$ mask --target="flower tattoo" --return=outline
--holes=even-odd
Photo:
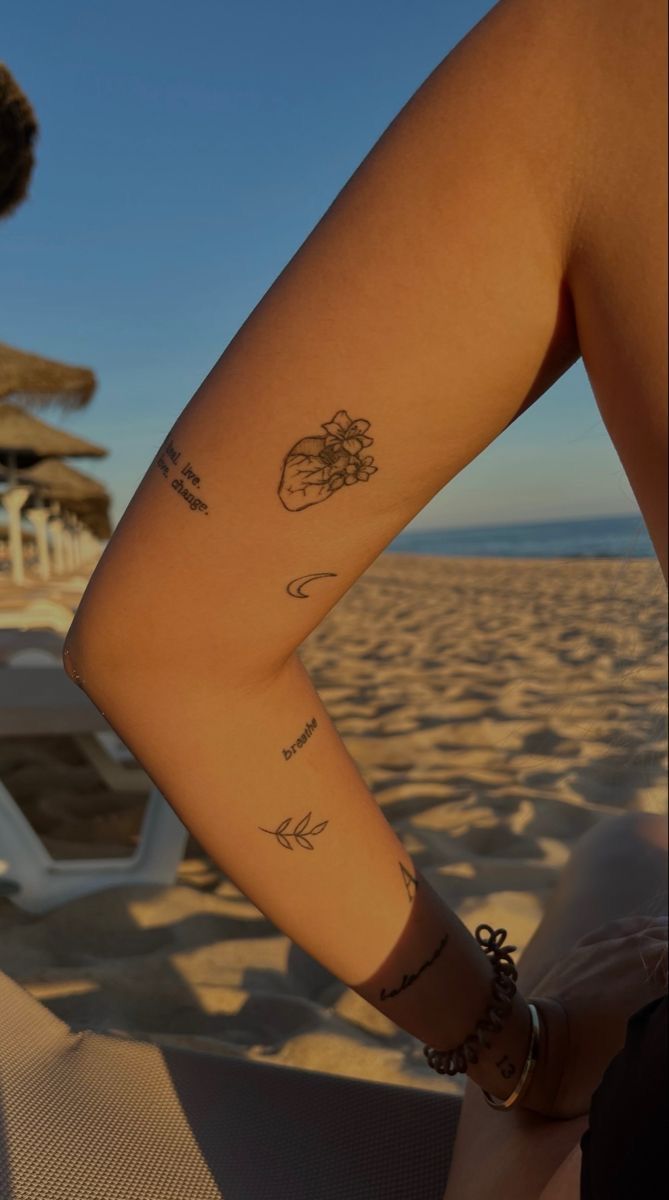
[[[296,443],[285,457],[278,492],[280,500],[288,511],[299,511],[327,499],[342,487],[368,481],[377,468],[371,455],[362,453],[374,440],[366,434],[371,422],[363,419],[352,420],[346,411],[341,410],[321,426],[326,432],[326,436],[305,437]]]

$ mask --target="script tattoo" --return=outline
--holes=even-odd
[[[303,732],[298,737],[295,742],[287,749],[282,747],[282,752],[285,760],[288,760],[296,754],[298,749],[302,748],[310,738],[317,727],[318,723],[315,716],[307,721]]]
[[[327,577],[336,577],[336,574],[331,572],[318,572],[297,577],[289,582],[286,587],[288,594],[297,598],[309,598],[308,594],[303,592],[302,588],[313,581]]]
[[[286,832],[293,817],[286,818],[275,830],[269,830],[262,827],[258,828],[275,836],[280,845],[292,851],[294,848],[289,839],[294,838],[301,847],[310,850],[314,849],[308,838],[320,834],[327,826],[329,822],[325,821],[318,823],[309,831],[307,827],[312,815],[310,811],[296,826],[292,833]]]
[[[169,482],[171,487],[189,507],[194,512],[209,516],[209,505],[196,494],[201,485],[201,479],[190,460],[181,465],[181,452],[174,444],[169,435],[159,451],[154,463],[161,475]]]
[[[418,879],[413,876],[405,867],[401,862],[400,866],[404,883],[407,891],[408,897],[411,902],[414,899],[416,891],[418,887]]]
[[[449,940],[449,935],[445,934],[431,958],[421,965],[417,972],[403,976],[402,982],[400,986],[391,990],[381,989],[380,995],[380,999],[383,1000],[394,997],[398,995],[412,985],[427,968],[432,965],[441,954]]]
[[[327,435],[306,436],[294,444],[284,459],[278,493],[283,506],[290,511],[299,511],[326,500],[342,487],[368,480],[377,469],[372,456],[361,452],[374,442],[366,433],[371,423],[363,419],[352,420],[345,410],[339,410],[331,420],[321,424]]]

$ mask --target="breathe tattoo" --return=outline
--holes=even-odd
[[[374,441],[366,435],[371,423],[363,419],[352,420],[345,410],[339,410],[331,420],[320,425],[326,432],[326,436],[318,435],[304,437],[291,448],[284,459],[278,493],[283,506],[290,511],[299,511],[326,500],[342,487],[365,481],[377,470],[372,456],[361,453]]]
[[[166,440],[161,447],[154,463],[161,475],[169,482],[171,487],[189,507],[194,512],[209,516],[209,506],[203,499],[196,494],[201,485],[201,479],[190,460],[181,465],[181,452],[174,444],[170,436]]]
[[[307,742],[317,727],[317,720],[315,716],[307,722],[304,731],[299,735],[295,742],[287,749],[282,747],[282,752],[285,760],[289,760],[297,753],[298,749],[302,748]]]
[[[262,827],[258,828],[275,836],[280,845],[292,851],[294,848],[289,839],[294,838],[299,846],[309,850],[315,849],[307,838],[320,834],[327,826],[329,822],[324,821],[317,824],[310,830],[306,830],[312,815],[310,811],[296,826],[292,833],[287,832],[292,817],[287,818],[274,830],[269,830]]]
[[[405,974],[399,987],[391,990],[381,989],[380,996],[381,1000],[389,999],[398,995],[409,987],[419,978],[421,974],[435,962],[442,952],[449,940],[449,935],[445,934],[434,953],[432,957],[422,964],[418,971],[409,975]]]

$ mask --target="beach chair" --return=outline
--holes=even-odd
[[[114,757],[99,739],[106,737],[113,748],[116,736],[98,710],[60,667],[35,665],[34,658],[31,666],[0,665],[0,737],[69,735],[80,745],[112,790],[147,788],[149,796],[137,848],[133,854],[123,858],[58,860],[52,858],[1,780],[0,785],[0,891],[10,895],[14,903],[30,912],[43,912],[69,900],[107,888],[129,884],[172,884],[187,842],[188,831],[142,770]],[[45,645],[32,647],[32,654],[49,652]]]
[[[150,783],[147,775],[135,762],[134,758],[105,721],[101,720],[96,728],[72,734],[72,739],[111,790],[120,792],[148,790]],[[63,672],[62,656],[65,637],[51,629],[36,629],[0,628],[0,667],[39,669],[50,668]],[[29,681],[23,681],[23,692],[29,691],[28,706],[35,697],[36,686]],[[52,727],[61,724],[53,709],[48,719]],[[20,719],[23,728],[27,728],[26,704]],[[6,684],[6,690],[13,690],[13,681]],[[12,717],[5,715],[5,719],[8,724]],[[0,735],[4,727],[0,723]]]
[[[172,1049],[93,1032],[74,1032],[6,975],[0,977],[0,1200],[232,1200],[443,1200],[460,1109],[460,1098],[432,1091],[365,1081],[301,1069]]]

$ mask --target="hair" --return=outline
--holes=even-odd
[[[30,179],[34,165],[33,147],[38,131],[38,123],[30,102],[16,82],[12,74],[4,64],[0,62],[0,217],[8,215],[26,198]]]

